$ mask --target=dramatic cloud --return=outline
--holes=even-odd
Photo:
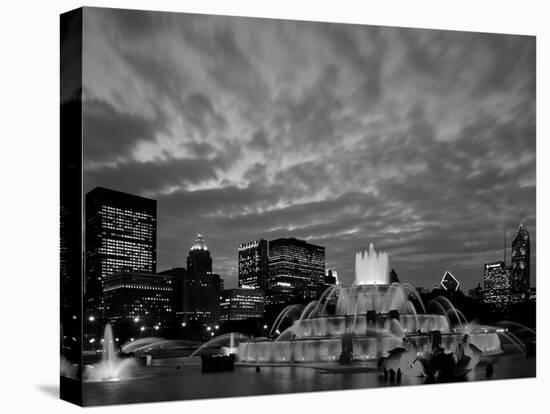
[[[150,140],[155,142],[155,135],[162,130],[162,124],[154,120],[148,120],[134,114],[122,112],[109,102],[89,99],[85,103],[83,111],[83,132],[85,139],[85,160],[86,164],[93,162],[103,163],[127,158],[131,152],[140,142]]]
[[[390,254],[390,263],[402,279],[427,288],[439,282],[444,270],[451,270],[467,289],[482,281],[483,263],[503,258],[504,227],[508,226],[508,242],[521,221],[531,233],[533,272],[536,233],[535,200],[535,38],[524,36],[302,22],[87,8],[84,13],[84,95],[85,189],[100,185],[158,199],[159,216],[158,269],[182,265],[197,232],[203,232],[214,257],[214,267],[229,287],[236,285],[237,245],[254,239],[293,236],[326,246],[327,265],[336,268],[345,281],[352,281],[355,252],[367,248],[370,241]]]

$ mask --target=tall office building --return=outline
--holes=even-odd
[[[220,307],[221,311],[221,320],[227,321],[242,320],[250,318],[262,318],[264,311],[264,293],[261,289],[242,288],[222,290]]]
[[[86,206],[85,213],[86,221],[85,238],[86,270],[85,310],[88,316],[93,316],[98,319],[102,319],[104,314],[103,291],[104,280],[107,276],[124,271],[130,271],[152,273],[156,272],[156,242],[157,220],[157,201],[105,188],[98,187],[86,194]]]
[[[161,272],[162,275],[173,275],[175,278],[175,286],[176,298],[175,302],[176,310],[176,315],[179,321],[183,321],[193,320],[205,322],[212,322],[220,320],[220,295],[223,288],[223,281],[218,274],[212,273],[212,256],[201,234],[198,235],[188,254],[187,261],[187,269],[181,268],[175,268]]]
[[[73,363],[80,362],[81,357],[82,291],[82,246],[83,242],[81,236],[81,207],[77,204],[81,203],[80,197],[69,196],[70,185],[61,185],[60,225],[60,296],[61,348],[61,354]],[[75,175],[75,171],[68,171],[64,173]],[[62,169],[62,179],[67,180]]]
[[[196,238],[195,242],[192,246],[189,252],[187,259],[187,270],[190,274],[197,275],[206,274],[212,272],[212,259],[211,254],[203,238],[202,234],[199,233]]]
[[[498,310],[506,310],[509,304],[510,298],[510,281],[511,269],[504,264],[501,260],[500,262],[489,263],[484,265],[484,275],[483,298],[484,302]]]
[[[281,238],[269,242],[269,250],[268,299],[271,304],[283,303],[294,297],[300,297],[306,299],[316,299],[322,290],[325,276],[325,248],[294,238]]]
[[[175,300],[174,276],[135,272],[122,272],[106,276],[104,280],[104,296],[105,320],[110,323],[115,324],[120,321],[127,320],[137,324],[145,329],[150,330],[169,327],[173,324]]]
[[[510,299],[512,303],[526,301],[529,299],[530,277],[530,239],[529,234],[522,223],[516,233],[512,242],[511,270]]]
[[[474,288],[469,290],[469,292],[468,296],[473,299],[477,301],[482,301],[483,299],[483,288],[482,288],[480,283],[478,283],[478,286]]]
[[[268,269],[268,244],[266,240],[261,239],[251,242],[241,244],[238,249],[238,283],[239,287],[259,289],[263,289],[265,291],[267,289]]]

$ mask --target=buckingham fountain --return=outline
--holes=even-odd
[[[410,384],[481,379],[484,368],[486,378],[522,378],[536,375],[535,358],[529,358],[528,348],[519,338],[535,337],[536,332],[514,322],[500,321],[496,327],[470,321],[445,297],[437,297],[424,304],[416,289],[408,283],[398,283],[396,277],[390,273],[388,255],[383,252],[376,253],[372,244],[366,252],[355,254],[355,280],[350,286],[336,285],[329,288],[316,300],[306,305],[294,304],[284,309],[275,321],[267,338],[251,338],[237,332],[224,333],[203,344],[185,340],[145,337],[126,343],[118,351],[111,326],[106,324],[100,361],[84,367],[84,398],[87,404],[157,401],[167,399],[198,398],[255,395],[278,392],[375,387],[388,382]],[[310,369],[333,373],[312,385]],[[281,372],[275,384],[272,378],[275,372]],[[365,375],[341,375],[358,371]],[[231,371],[218,375],[210,372]]]
[[[414,344],[413,357],[429,354],[437,346],[442,352],[455,353],[463,348],[465,342],[472,349],[483,355],[497,353],[502,349],[497,332],[472,330],[462,314],[446,299],[442,297],[427,308],[435,308],[439,312],[429,313],[416,289],[408,283],[390,282],[389,259],[385,252],[376,252],[371,243],[369,250],[355,255],[355,280],[351,286],[336,285],[327,289],[319,299],[310,303],[306,306],[292,305],[283,310],[275,322],[272,330],[276,335],[274,340],[241,341],[237,349],[237,358],[240,363],[270,364],[379,361],[392,355],[392,351],[403,348],[404,344]],[[293,313],[297,316],[289,327],[279,332],[282,322]]]

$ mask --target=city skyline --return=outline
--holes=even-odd
[[[319,300],[350,287],[340,285],[325,261],[325,247],[291,237],[268,241],[263,239],[239,245],[239,288],[224,289],[224,279],[213,271],[214,259],[203,236],[199,233],[189,251],[185,267],[177,267],[156,273],[156,200],[99,187],[86,194],[85,224],[86,242],[86,283],[84,294],[86,319],[89,325],[87,335],[94,331],[93,327],[106,321],[116,326],[120,323],[133,325],[134,331],[140,323],[140,334],[146,330],[179,329],[199,323],[215,323],[250,319],[263,319],[276,312],[288,311],[304,300],[309,300],[308,311],[317,306]],[[482,302],[490,311],[514,314],[517,310],[530,304],[534,289],[530,289],[530,235],[521,223],[511,243],[512,250],[510,266],[503,261],[484,264],[483,287],[467,291],[471,299],[482,297]],[[387,252],[376,252],[372,243],[367,252],[356,255],[354,287],[379,285],[394,288],[400,286],[398,276],[394,269],[390,270]],[[429,294],[438,294],[441,289],[452,296],[460,292],[460,281],[447,270],[440,282]],[[415,293],[430,291],[417,285]]]
[[[237,249],[239,244],[261,238],[271,240],[290,236],[325,246],[327,267],[336,268],[343,283],[352,283],[354,252],[366,249],[370,242],[390,255],[390,266],[396,269],[401,280],[428,287],[435,285],[447,269],[458,278],[465,292],[483,280],[483,264],[502,258],[504,224],[514,229],[522,222],[531,234],[531,284],[536,285],[534,38],[520,36],[269,20],[92,9],[84,15],[87,32],[83,46],[85,192],[99,184],[158,200],[158,270],[182,265],[196,234],[202,232],[215,258],[214,271],[224,278],[227,288],[237,287]]]
[[[211,256],[212,252],[207,246],[202,234],[198,233],[193,244],[191,246],[188,251],[189,254],[195,250],[204,250],[209,257],[208,272],[215,273],[215,262]],[[270,242],[279,241],[278,239],[268,240],[259,237],[258,240],[240,243],[237,249],[238,254],[237,261],[237,266],[240,266],[240,254],[242,248],[248,248],[257,246],[259,242],[267,243],[265,247],[266,260]],[[503,256],[504,262],[510,269],[513,263],[514,246],[515,239],[510,242],[510,245],[506,244],[508,239],[505,236]],[[186,267],[183,267],[183,264],[177,264],[168,269],[162,269],[159,274],[162,274],[168,271],[181,268],[189,270],[189,256],[186,257]],[[526,231],[522,222],[514,233],[514,238]],[[229,285],[225,284],[225,288],[230,290],[241,287],[239,284],[239,274],[237,274],[237,286],[233,286],[230,281]],[[106,188],[97,187],[91,192],[104,191],[111,192],[114,190]],[[484,270],[481,281],[477,282],[478,284],[484,282],[487,263],[483,263]],[[339,271],[336,269],[332,269],[325,261],[325,271]],[[529,278],[529,286],[536,287],[536,280]],[[295,239],[300,243],[302,240],[291,235],[285,239],[291,240]],[[121,193],[122,196],[136,197],[134,195],[127,193]],[[266,280],[269,276],[265,267],[264,271]],[[445,270],[443,277],[444,279],[450,272]],[[437,287],[441,283],[434,283],[432,286]],[[219,275],[225,282],[223,273]],[[464,289],[465,294],[471,289]],[[510,259],[508,259],[508,252],[510,249]],[[325,246],[320,246],[325,252]],[[259,289],[259,286],[254,286],[255,289]],[[156,200],[149,200],[155,203]],[[303,240],[309,243],[312,241]],[[459,280],[459,285],[463,284]],[[504,232],[508,233],[507,228]],[[425,288],[430,286],[421,286]],[[391,272],[395,272],[393,268]]]

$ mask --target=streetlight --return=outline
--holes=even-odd
[[[140,318],[139,320],[139,317],[136,316],[134,319],[135,324],[136,323],[139,322]]]
[[[209,326],[207,326],[206,329],[207,331],[211,331],[211,327]]]
[[[218,330],[219,329],[219,325],[215,325],[215,329]]]
[[[141,326],[140,329],[140,331],[143,331],[141,332],[145,331],[145,327],[143,326]]]
[[[95,321],[95,317],[92,315],[93,316],[89,316],[88,320],[91,322]]]
[[[157,325],[155,325],[154,328],[155,330],[159,330],[159,326]]]
[[[91,338],[89,341],[90,345],[91,343],[93,347],[93,351],[96,352],[95,341],[96,341],[95,338]]]
[[[186,327],[186,322],[182,322],[181,325],[182,327]]]

